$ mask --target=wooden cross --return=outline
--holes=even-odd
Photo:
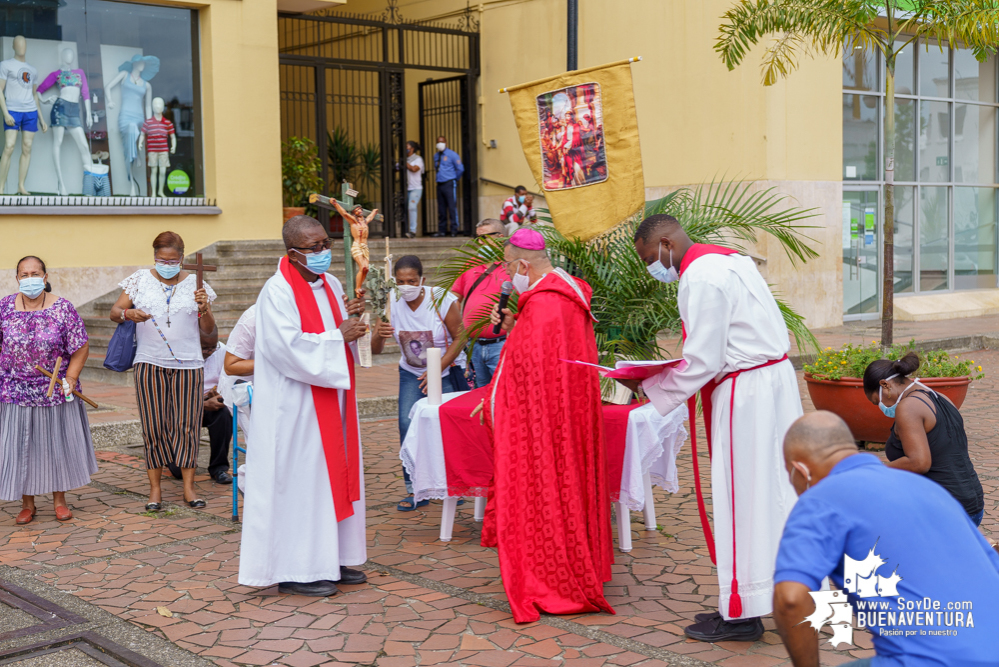
[[[344,210],[352,214],[354,206],[354,199],[358,194],[346,180],[341,187],[341,198],[338,200],[315,193],[309,195],[309,202],[323,208],[330,210],[335,210],[333,202],[338,201]],[[346,280],[345,293],[349,295],[356,295],[355,275],[356,271],[351,251],[352,241],[353,241],[349,224],[344,220],[343,228]],[[373,220],[379,222],[384,220],[382,214],[377,214]],[[362,215],[366,217],[372,211],[362,208]]]
[[[39,365],[34,366],[36,369],[45,376],[50,378],[50,385],[49,396],[51,396],[52,389],[57,379],[61,360],[61,356],[57,361],[55,369],[55,373],[51,373]],[[89,398],[74,389],[71,393],[96,409],[99,409],[99,405]]]
[[[193,264],[183,264],[182,268],[186,270],[192,270],[196,272],[197,283],[196,283],[198,291],[203,288],[203,275],[205,271],[213,272],[217,271],[218,266],[210,265],[205,265],[203,262],[202,253],[196,253],[196,262]]]

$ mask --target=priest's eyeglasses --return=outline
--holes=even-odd
[[[333,238],[327,237],[325,240],[309,247],[291,247],[294,249],[301,251],[307,251],[311,253],[317,253],[330,248],[333,242]]]

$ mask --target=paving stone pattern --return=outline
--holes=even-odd
[[[399,514],[394,507],[403,496],[395,420],[362,423],[366,460],[369,556],[367,585],[344,586],[342,595],[328,599],[278,595],[276,589],[256,590],[237,584],[240,526],[230,521],[230,487],[215,486],[204,474],[197,481],[209,508],[199,513],[182,506],[181,485],[168,478],[164,484],[165,511],[151,516],[144,513],[145,474],[139,457],[117,451],[100,451],[100,471],[89,486],[67,494],[76,518],[64,525],[55,521],[50,499],[39,499],[39,518],[26,528],[13,526],[19,503],[0,503],[0,564],[42,586],[89,604],[222,667],[277,664],[293,667],[376,665],[386,667],[445,664],[490,667],[705,665],[758,666],[790,664],[770,618],[765,619],[766,632],[761,641],[706,644],[685,640],[681,630],[697,613],[717,607],[717,581],[699,527],[688,448],[679,455],[680,493],[671,496],[656,490],[660,530],[646,533],[640,515],[632,516],[634,550],[629,554],[615,552],[614,577],[605,590],[617,613],[551,617],[524,626],[513,623],[501,584],[495,550],[479,547],[479,525],[473,521],[471,502],[459,508],[452,543],[439,542],[440,503],[435,501],[423,511]],[[973,458],[987,495],[983,532],[990,536],[997,531],[999,460],[995,453],[996,418],[992,403],[999,366],[999,352],[981,351],[971,355],[989,374],[971,388],[964,409]],[[857,647],[822,645],[822,664],[835,665],[873,654],[868,634],[856,632]],[[805,410],[812,409],[802,385]],[[170,617],[156,611],[165,606]]]

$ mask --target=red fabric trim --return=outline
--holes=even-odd
[[[360,499],[359,429],[355,391],[356,387],[353,354],[348,348],[346,354],[350,383],[346,396],[346,446],[344,442],[344,428],[337,389],[311,386],[330,481],[337,521],[342,521],[354,514],[352,503]],[[284,256],[280,262],[280,271],[291,287],[300,313],[303,333],[323,333],[325,329],[316,298],[311,287]],[[335,325],[339,327],[343,320],[340,309],[327,280],[324,280],[324,289],[333,313]]]
[[[693,244],[686,252],[682,258],[679,270],[681,276],[692,262],[701,257],[710,254],[716,254],[725,255],[738,254],[737,250],[720,246],[708,244]]]

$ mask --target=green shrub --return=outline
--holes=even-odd
[[[911,340],[907,345],[895,344],[886,355],[876,340],[865,346],[845,345],[839,350],[828,347],[821,351],[814,363],[804,365],[804,372],[817,379],[828,380],[839,380],[843,378],[862,378],[865,371],[871,362],[881,359],[897,360],[912,350],[919,354],[922,363],[913,376],[921,378],[972,376],[972,380],[984,377],[981,366],[969,359],[962,360],[956,354],[953,358],[945,351],[920,351],[916,349],[915,341]]]

